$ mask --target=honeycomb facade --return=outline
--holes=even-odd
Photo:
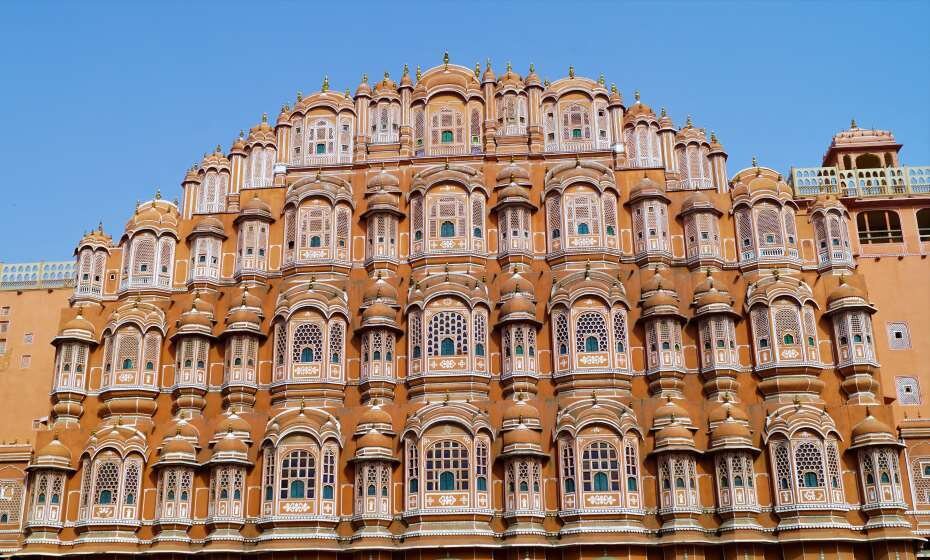
[[[49,424],[20,470],[21,507],[0,518],[9,554],[182,553],[275,557],[440,558],[915,558],[930,511],[930,424],[922,420],[919,380],[929,373],[918,342],[927,340],[930,169],[898,167],[899,145],[889,133],[852,128],[837,134],[821,168],[794,169],[790,181],[758,163],[729,176],[723,145],[689,120],[680,127],[639,100],[626,105],[615,87],[575,75],[545,83],[535,74],[456,66],[447,60],[439,67],[339,93],[324,86],[239,136],[227,152],[218,147],[184,175],[181,200],[140,202],[119,237],[95,228],[76,247],[77,283],[56,338]],[[903,269],[914,296],[903,320],[913,347],[890,350],[899,340],[880,320],[890,270]]]

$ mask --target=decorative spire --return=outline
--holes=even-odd
[[[529,73],[534,73],[535,71],[535,65],[532,63],[530,63],[529,68]]]
[[[156,188],[155,199],[156,200],[161,200],[162,196],[159,188]]]
[[[268,121],[268,116],[267,112],[263,112],[261,119],[262,124],[263,123],[267,123]]]
[[[402,77],[403,76],[409,76],[409,67],[407,63],[405,63],[403,67]]]
[[[598,80],[599,85],[603,86],[605,83],[605,77],[603,73],[600,73]]]
[[[324,75],[323,82],[321,87],[321,91],[326,93],[329,89],[329,84],[328,75]]]
[[[667,116],[667,112],[665,107],[661,107],[660,110],[660,117],[665,117]]]
[[[296,99],[298,103],[299,102],[302,101],[303,96],[302,95],[302,91],[298,90],[296,95]]]
[[[610,90],[612,94],[616,94],[618,93],[618,89],[616,84],[612,82]]]
[[[570,65],[568,70],[568,74],[570,79],[574,79],[575,77],[575,70],[573,65]]]
[[[853,129],[854,129],[858,128],[857,123],[855,118],[852,118],[850,127]]]
[[[239,139],[243,139],[244,137],[244,131],[241,129],[240,129],[238,137]]]
[[[637,104],[640,103],[640,98],[641,98],[640,94],[640,90],[636,89],[634,92],[634,97],[635,101]]]
[[[215,153],[220,154],[222,153],[222,149],[220,144],[217,144],[216,148],[215,149]]]
[[[449,54],[448,51],[444,51],[443,58],[443,63],[445,67],[448,67],[450,60]]]
[[[718,141],[716,136],[715,131],[711,131],[710,139],[712,143],[716,143]]]
[[[510,61],[509,60],[506,64],[506,73],[511,73],[512,69],[512,65]]]
[[[754,154],[752,157],[752,166],[754,167],[758,167],[758,163],[757,158]]]
[[[361,83],[367,83],[368,81],[368,77],[367,73],[363,73],[361,81],[363,82]]]
[[[692,119],[691,115],[688,115],[686,119],[686,123],[685,126],[689,128],[693,126]]]
[[[350,99],[350,92],[349,88],[346,88],[344,92],[344,97],[348,99],[349,97]]]
[[[551,82],[547,79],[544,79],[544,83],[543,81],[544,86],[548,88],[549,87]]]
[[[475,63],[474,72],[475,77],[477,80],[480,76],[480,64],[481,63],[477,62]]]
[[[416,72],[415,76],[417,81],[419,82],[422,76],[421,68],[418,64],[416,68]]]

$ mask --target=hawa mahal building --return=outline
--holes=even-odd
[[[930,529],[930,167],[904,167],[892,133],[852,126],[834,136],[819,167],[793,168],[788,177],[759,163],[732,173],[723,144],[689,119],[680,126],[639,99],[626,102],[615,87],[573,73],[550,83],[535,74],[456,66],[446,59],[439,67],[361,83],[353,95],[328,88],[297,99],[185,172],[180,199],[139,202],[122,230],[93,229],[79,241],[61,309],[55,308],[46,368],[34,375],[49,386],[30,443],[0,445],[0,546],[10,556],[82,556],[130,553],[165,559],[183,556],[378,560],[747,559],[914,559]],[[5,414],[25,416],[25,404],[7,398]]]

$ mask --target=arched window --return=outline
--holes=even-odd
[[[576,351],[581,352],[607,352],[609,348],[607,326],[603,314],[596,312],[585,312],[578,316],[576,323]]]
[[[450,338],[443,338],[441,342],[441,349],[440,356],[450,356],[455,354],[455,346],[454,341]]]
[[[280,494],[280,499],[313,499],[315,495],[316,467],[314,456],[307,450],[300,449],[292,451],[285,456],[281,463]]]
[[[440,237],[455,237],[455,227],[453,221],[443,221],[440,228]]]
[[[427,491],[467,491],[469,487],[469,474],[470,468],[467,448],[457,441],[451,440],[444,440],[431,445],[426,451],[426,469]]]
[[[895,211],[875,210],[858,213],[856,219],[860,244],[899,243],[903,242],[903,235],[899,216]]]
[[[438,356],[461,355],[468,353],[468,336],[467,321],[460,312],[442,311],[433,316],[427,326],[427,347],[429,356]]]
[[[590,233],[588,224],[586,223],[579,223],[577,227],[577,233],[581,235],[586,235]]]
[[[321,327],[315,323],[305,323],[297,326],[294,331],[293,340],[293,362],[300,363],[321,362],[323,359],[323,335]]]
[[[795,465],[798,475],[798,483],[800,487],[813,488],[818,488],[824,486],[823,456],[820,443],[812,441],[803,441],[796,446],[795,451]]]
[[[930,242],[930,208],[924,208],[919,210],[918,210],[916,215],[919,239],[922,242]]]
[[[446,143],[454,143],[454,135],[453,131],[449,130],[443,130],[441,134],[441,142],[445,144]]]
[[[584,449],[582,457],[582,473],[583,489],[587,492],[592,491],[604,492],[609,491],[616,492],[620,490],[619,477],[620,466],[616,449],[609,442],[598,441],[590,444]]]

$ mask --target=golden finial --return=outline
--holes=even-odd
[[[616,94],[618,93],[618,89],[615,83],[612,83],[610,89],[612,94]]]
[[[180,206],[179,205],[179,202],[177,197],[174,197],[172,201],[173,205],[176,207]]]
[[[403,76],[409,76],[409,67],[407,63],[405,63],[403,67],[402,77]]]
[[[758,163],[756,155],[752,156],[752,166],[754,167],[758,167]]]
[[[715,132],[716,131],[711,131],[711,133],[710,138],[711,142],[715,143],[717,142],[717,138]]]
[[[238,137],[239,139],[243,139],[244,137],[244,131],[241,129],[240,129]]]
[[[283,113],[289,111],[289,105],[285,103],[286,104],[282,104],[280,112]]]
[[[857,123],[855,118],[853,118],[852,120],[851,118],[851,123],[850,127],[854,129],[857,128],[858,128]]]
[[[102,220],[98,222],[98,227],[97,231],[101,233],[103,233],[103,227]]]
[[[346,88],[344,92],[344,97],[348,99],[349,97],[350,99],[350,92],[349,88]]]
[[[389,71],[385,70],[383,76],[384,80],[386,81],[390,79],[390,76]]]
[[[474,74],[477,80],[479,78],[480,74],[480,63],[476,62],[475,65],[474,70]]]
[[[449,63],[450,59],[448,51],[444,51],[443,58],[443,64],[447,67]]]
[[[298,102],[302,101],[302,91],[298,90],[296,96],[297,103]]]
[[[598,80],[598,84],[602,86],[605,84],[605,77],[603,73],[600,73]]]
[[[162,196],[160,190],[161,189],[156,188],[155,199],[156,200],[161,200]]]
[[[299,413],[302,415],[304,412],[305,406],[305,402],[304,398],[301,398],[300,403],[299,409]]]
[[[506,64],[506,71],[508,74],[511,73],[512,69],[512,65],[511,61],[508,61]]]
[[[573,65],[570,65],[568,70],[568,74],[570,79],[574,79],[575,77],[575,70]]]
[[[368,77],[367,73],[363,73],[362,78],[362,83],[367,83],[368,81]]]
[[[217,144],[215,151],[215,153],[222,153],[222,149],[220,145],[221,144]]]
[[[326,93],[329,89],[329,84],[328,75],[324,75],[323,82],[321,87],[321,91]]]
[[[532,63],[530,63],[529,68],[529,73],[534,73],[535,71],[535,65]]]
[[[545,79],[544,82],[543,81],[545,87],[549,87],[551,82],[547,79]]]
[[[264,111],[261,118],[261,122],[263,123],[267,123],[268,121],[268,114],[265,112]]]
[[[688,115],[686,119],[686,123],[685,126],[689,128],[693,126],[692,119],[691,115]]]
[[[636,89],[634,92],[634,96],[636,103],[640,103],[641,96],[640,95],[640,90]]]
[[[419,82],[421,78],[422,74],[420,65],[417,65],[416,72],[416,80]]]

